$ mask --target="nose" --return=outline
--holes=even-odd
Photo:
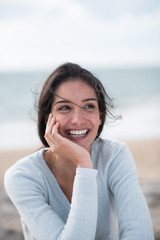
[[[81,124],[85,122],[85,118],[83,112],[84,111],[80,108],[76,108],[78,109],[75,109],[71,117],[71,120],[72,124]]]

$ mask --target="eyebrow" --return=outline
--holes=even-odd
[[[67,100],[59,100],[61,101],[56,101],[55,105],[56,104],[63,103],[71,103],[71,101]]]
[[[63,99],[64,100],[56,101],[55,105],[61,103],[73,103],[72,101],[65,99],[57,95],[59,97]],[[86,98],[88,99],[83,99],[82,102],[93,101],[97,101],[97,99],[95,98]],[[74,103],[76,105],[78,104],[76,104]]]
[[[97,99],[95,98],[88,98],[83,100],[82,101],[82,102],[93,101],[97,101]]]

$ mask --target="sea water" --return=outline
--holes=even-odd
[[[123,141],[132,140],[136,140],[154,138],[160,138],[160,68],[149,68],[139,69],[134,68],[132,69],[90,69],[102,82],[108,94],[113,100],[115,107],[114,115],[122,115],[122,119],[120,119],[115,122],[107,121],[103,130],[102,137],[107,138],[112,138]],[[37,132],[36,121],[37,115],[35,107],[35,99],[40,91],[43,83],[51,71],[40,71],[38,72],[16,72],[0,73],[0,150],[27,148],[33,148],[41,146],[41,145]]]

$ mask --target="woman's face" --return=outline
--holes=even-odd
[[[98,128],[101,123],[97,99],[96,95],[94,91],[88,84],[81,80],[77,79],[76,81],[69,80],[61,84],[56,91],[56,93],[51,112],[56,119],[56,123],[58,121],[60,125],[59,128],[59,133],[64,137],[78,144],[83,147],[90,152],[91,144],[94,140],[97,134]]]

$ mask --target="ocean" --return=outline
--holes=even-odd
[[[122,115],[122,119],[117,121],[114,123],[106,123],[102,135],[105,138],[111,138],[124,141],[133,140],[142,140],[154,138],[160,138],[160,68],[132,68],[130,69],[90,69],[101,81],[110,97],[112,98],[115,106],[115,114]],[[41,146],[37,133],[36,120],[36,111],[34,106],[36,93],[40,92],[41,87],[44,81],[50,73],[50,71],[41,71],[37,72],[12,72],[0,73],[0,110],[1,114],[0,119],[0,151],[29,148],[33,148]]]

